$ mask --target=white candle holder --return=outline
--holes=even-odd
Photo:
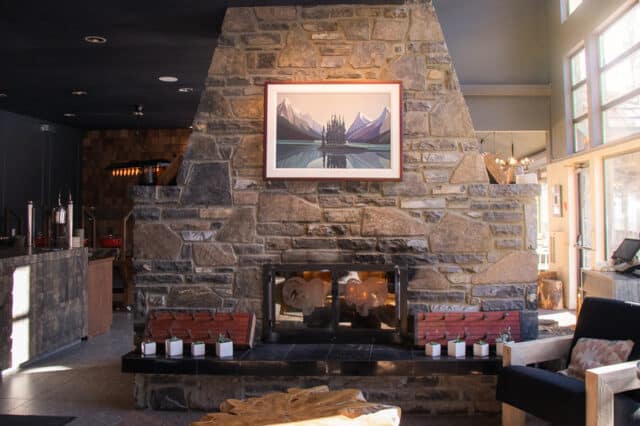
[[[175,337],[165,340],[165,352],[166,356],[171,357],[178,357],[183,355],[183,340]]]
[[[425,346],[425,353],[426,355],[434,358],[436,357],[440,357],[441,353],[441,344],[436,342],[428,342]]]
[[[197,357],[204,356],[206,351],[205,348],[205,343],[203,342],[199,341],[197,342],[192,342],[191,345],[191,354],[193,357]]]
[[[229,341],[225,342],[216,342],[216,355],[220,358],[232,358],[233,356],[233,343],[232,341]]]
[[[448,356],[458,358],[465,357],[466,353],[466,345],[465,341],[451,340],[447,343]]]
[[[141,344],[141,351],[142,355],[147,356],[152,356],[156,355],[156,342],[152,341],[143,341]]]
[[[489,354],[489,344],[483,341],[484,342],[478,342],[474,343],[473,348],[473,355],[476,357],[487,357]]]

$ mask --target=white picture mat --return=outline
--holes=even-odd
[[[268,84],[265,95],[267,99],[265,114],[266,118],[265,127],[265,177],[270,178],[332,179],[397,180],[401,178],[401,121],[400,84],[394,83],[364,83],[352,84],[348,83],[304,84],[288,84]],[[315,168],[276,168],[276,142],[278,94],[283,93],[334,93],[338,94],[365,93],[373,93],[389,93],[391,102],[389,107],[391,115],[390,126],[390,150],[390,168],[363,169]]]

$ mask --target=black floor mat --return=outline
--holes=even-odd
[[[0,425],[7,426],[62,426],[68,424],[76,418],[74,417],[44,416],[30,415],[12,415],[0,414]]]

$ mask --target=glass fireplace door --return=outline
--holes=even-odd
[[[354,343],[375,342],[398,342],[406,332],[406,270],[390,265],[330,265],[326,266],[302,265],[266,265],[264,269],[265,323],[263,335],[265,342],[350,342]]]

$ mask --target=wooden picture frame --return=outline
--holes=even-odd
[[[402,179],[402,86],[400,81],[341,81],[337,82],[266,82],[264,93],[264,175],[266,179],[347,180],[370,181],[398,181]]]

